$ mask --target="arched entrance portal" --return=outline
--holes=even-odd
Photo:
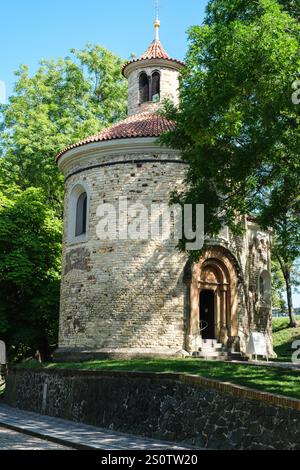
[[[237,335],[237,263],[232,254],[226,249],[220,246],[213,246],[205,251],[199,261],[193,265],[192,270],[190,290],[190,316],[188,340],[187,342],[189,350],[196,350],[201,347],[202,339],[216,339],[227,346],[228,340]]]

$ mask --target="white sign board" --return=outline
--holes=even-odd
[[[4,342],[2,341],[0,341],[0,365],[5,365],[7,361],[6,360],[6,347]]]
[[[261,356],[268,356],[267,351],[267,347],[265,335],[262,333],[256,332],[252,332],[251,331],[246,353],[250,355]]]

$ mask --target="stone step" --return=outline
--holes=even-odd
[[[219,346],[214,346],[214,347],[206,345],[204,345],[198,349],[200,350],[198,351],[223,351],[223,349],[224,349],[222,344],[217,345]]]
[[[216,339],[203,339],[202,341],[202,345],[203,346],[199,347],[198,351],[193,352],[192,356],[198,358],[204,359],[225,360],[228,358],[228,352],[222,343],[218,342],[218,340]]]
[[[228,352],[228,357],[232,360],[239,360],[248,361],[248,358],[243,355],[242,353],[238,352]]]
[[[215,351],[194,351],[192,355],[193,357],[202,358],[214,358],[219,359],[217,358],[224,359],[228,357],[228,356],[227,352]]]

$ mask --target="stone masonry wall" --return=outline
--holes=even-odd
[[[31,411],[133,434],[185,443],[202,448],[217,449],[283,449],[287,450],[300,449],[300,401],[221,383],[207,379],[181,374],[156,374],[121,372],[92,372],[60,370],[39,370],[13,369],[9,371],[5,400],[7,404]]]
[[[174,158],[174,154],[170,155],[164,151],[157,155],[135,154],[134,159],[142,163],[128,163],[133,155],[101,155],[72,166],[70,171],[75,172],[90,165],[104,164],[110,162],[127,162],[84,171],[68,178],[65,187],[65,217],[63,259],[63,272],[61,290],[61,303],[59,348],[79,348],[100,349],[135,348],[170,349],[173,353],[184,347],[186,287],[183,283],[183,272],[186,261],[186,256],[177,252],[175,240],[160,241],[156,240],[98,240],[96,232],[96,227],[100,219],[96,214],[99,204],[104,203],[114,204],[118,209],[119,197],[128,196],[128,207],[135,203],[143,203],[149,210],[152,203],[168,203],[170,191],[182,182],[185,168],[182,164],[162,162],[161,160]],[[72,189],[80,183],[87,189],[89,201],[88,232],[88,241],[76,243],[68,238],[70,216],[69,202]],[[149,163],[141,161],[148,158],[160,160]]]

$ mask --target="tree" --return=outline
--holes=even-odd
[[[29,188],[23,191],[16,187],[11,187],[9,191],[0,192],[0,335],[8,344],[10,357],[17,359],[28,353],[32,354],[38,349],[43,359],[49,359],[51,345],[55,345],[57,340],[61,242],[61,223],[54,211],[47,206],[47,200],[41,189]]]
[[[211,0],[209,4],[204,25],[192,27],[189,32],[189,48],[186,60],[187,65],[182,73],[180,85],[180,104],[178,109],[168,103],[166,115],[177,122],[176,130],[163,136],[162,142],[181,150],[183,158],[189,165],[184,192],[173,194],[173,202],[186,203],[203,203],[205,207],[205,234],[212,236],[218,233],[222,226],[227,225],[235,233],[240,233],[245,214],[259,215],[265,205],[269,209],[269,214],[276,213],[277,220],[284,220],[287,206],[276,204],[276,193],[281,191],[281,182],[293,181],[293,196],[300,194],[300,107],[292,104],[292,85],[300,69],[300,56],[299,51],[300,25],[293,16],[282,10],[279,2],[272,0],[242,1]],[[274,225],[270,219],[270,226]]]
[[[300,232],[299,228],[300,200],[300,196],[298,176],[283,174],[269,192],[265,191],[264,196],[258,205],[259,211],[258,222],[265,228],[272,224],[275,234],[272,250],[273,257],[277,262],[281,270],[284,279],[290,320],[290,327],[296,327],[297,323],[293,305],[293,286],[299,285],[299,280],[298,262],[300,255]]]
[[[94,133],[111,124],[125,115],[127,98],[126,84],[121,74],[122,60],[101,46],[88,46],[81,51],[71,50],[71,57],[54,61],[43,61],[35,75],[30,77],[28,67],[22,66],[16,75],[18,80],[15,86],[14,95],[10,98],[8,106],[1,106],[2,124],[0,131],[0,155],[5,156],[0,161],[0,180],[9,185],[13,182],[23,189],[30,187],[39,187],[43,189],[49,203],[61,213],[62,209],[63,179],[54,162],[55,155],[66,146]]]
[[[252,21],[254,15],[265,14],[264,6],[259,1],[247,0],[231,0],[229,3],[228,0],[209,0],[207,8],[206,24],[224,23],[228,23],[235,20]],[[300,15],[300,8],[298,0],[278,0],[278,2],[282,8],[282,10],[288,13],[299,21]]]
[[[279,265],[284,278],[286,294],[287,298],[288,312],[290,320],[290,327],[296,327],[298,326],[294,310],[293,301],[293,286],[299,286],[299,272],[298,268],[297,259],[291,259],[288,252],[280,243],[278,247],[276,244],[273,248],[274,252],[273,256],[274,256]]]

